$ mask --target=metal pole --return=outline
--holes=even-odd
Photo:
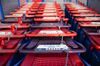
[[[27,4],[29,1],[30,0],[26,0]]]
[[[66,52],[67,56],[66,54],[65,66],[68,66],[69,54],[69,50],[67,50]]]
[[[4,14],[2,5],[1,0],[0,1],[0,15],[2,20],[4,20]]]
[[[77,5],[78,4],[78,0],[76,0]]]
[[[42,0],[42,2],[45,2],[45,0]]]
[[[18,0],[18,7],[20,7],[20,0]]]

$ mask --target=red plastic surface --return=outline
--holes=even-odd
[[[5,32],[5,35],[2,35],[1,33],[0,38],[8,38],[9,37],[9,38],[23,38],[24,37],[24,34],[23,34],[25,32],[25,30],[17,30],[15,32],[12,32],[12,30],[1,30],[0,32]],[[9,31],[11,34],[8,34]],[[8,35],[7,34],[8,34]]]
[[[35,15],[35,17],[56,17],[58,15],[56,14],[39,14]]]
[[[94,24],[91,22],[79,22],[79,26],[82,27],[92,27],[97,28],[95,27],[100,27],[100,24]],[[94,23],[95,23],[95,22],[94,21]],[[98,22],[97,21],[97,23],[98,23]]]
[[[21,65],[22,66],[65,66],[66,62],[66,54],[28,54],[23,61]],[[70,66],[84,66],[84,65],[80,59],[77,54],[69,54],[69,55],[68,59],[69,57],[67,65]]]
[[[81,22],[88,21],[92,21],[90,22],[95,21],[100,21],[100,17],[86,17],[82,18],[75,18],[77,22],[78,21],[83,21]]]
[[[24,23],[26,24],[22,23],[24,24],[12,23],[13,24],[8,23],[1,23],[0,26],[1,29],[10,29],[12,26],[13,25],[16,27],[16,25],[18,29],[23,29],[21,28],[25,29],[29,28],[29,24]]]
[[[0,43],[3,43],[1,44],[0,45],[0,53],[13,53],[17,51],[19,46],[20,46],[20,43],[21,39],[12,39],[8,40],[6,39],[2,39],[4,40],[0,40]]]
[[[30,12],[32,11],[28,11],[27,14],[30,15],[35,15],[37,13],[34,11]]]
[[[46,19],[42,18],[34,18],[34,21],[38,22],[36,23],[41,22],[56,22],[60,21],[60,18],[50,19],[48,19],[44,18]]]
[[[89,10],[85,10],[83,11],[70,11],[70,13],[75,14],[85,13],[86,14],[87,13],[88,14],[92,13],[90,14],[96,13],[94,12]]]
[[[4,46],[4,48],[11,49],[15,48],[18,44],[21,39],[12,39],[14,40],[10,40],[7,44],[7,45]]]
[[[37,37],[48,36],[49,37],[56,36],[54,37],[59,36],[68,36],[73,37],[77,35],[76,32],[72,31],[71,33],[69,30],[65,29],[61,29],[61,31],[64,33],[58,34],[60,33],[56,34],[40,34],[39,32],[44,30],[48,30],[46,31],[51,30],[49,31],[56,30],[60,30],[58,29],[37,29],[32,32],[28,34],[25,35],[28,37]]]
[[[0,54],[0,66],[6,66],[7,63],[12,56],[12,54]]]
[[[33,0],[33,2],[42,2],[42,0]]]
[[[100,15],[100,14],[71,14],[75,17],[85,17],[92,16],[95,17],[93,16],[99,17]]]
[[[92,45],[95,49],[100,50],[100,35],[91,35],[90,37],[92,44]]]

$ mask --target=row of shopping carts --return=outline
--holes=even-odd
[[[65,13],[62,9],[59,3],[56,2],[52,3],[46,3],[34,2],[32,3],[28,3],[24,5],[20,6],[20,8],[16,9],[8,15],[6,15],[4,20],[1,20],[0,27],[0,59],[0,66],[85,66],[87,62],[88,63],[92,65],[95,64],[93,65],[99,64],[99,58],[95,58],[99,56],[99,22],[100,18],[99,17],[100,15],[98,14],[94,11],[86,7],[81,5],[77,5],[72,3],[66,3],[65,6]]]

